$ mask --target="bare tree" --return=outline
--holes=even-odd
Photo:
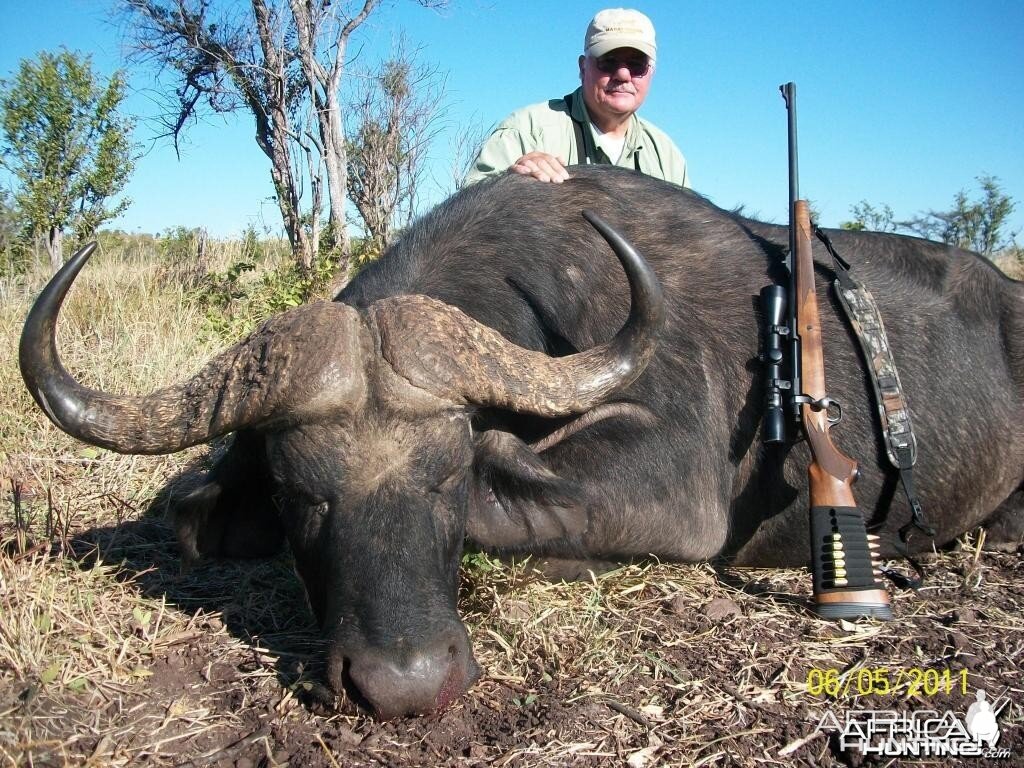
[[[301,181],[292,155],[294,139],[299,137],[291,121],[300,90],[296,85],[294,56],[285,44],[286,36],[285,22],[278,9],[267,5],[266,0],[251,0],[251,17],[225,11],[215,14],[207,0],[123,0],[130,13],[132,33],[136,55],[172,72],[178,82],[166,118],[167,135],[173,139],[177,150],[182,130],[197,118],[202,107],[220,113],[245,109],[254,117],[256,143],[271,162],[271,176],[284,227],[297,262],[308,271],[316,249],[303,225],[301,205]]]
[[[330,248],[340,251],[342,266],[347,266],[350,250],[344,211],[347,163],[340,99],[340,87],[345,68],[345,56],[350,35],[363,23],[377,5],[379,0],[366,0],[354,16],[349,17],[344,13],[345,3],[334,4],[320,0],[289,0],[295,25],[298,53],[318,130],[322,160],[327,179],[330,202]],[[325,51],[325,61],[318,57],[318,51]]]
[[[406,40],[401,40],[393,57],[383,62],[367,81],[349,112],[350,121],[347,133],[348,172],[347,187],[349,196],[359,212],[373,251],[378,254],[390,244],[396,230],[409,224],[416,210],[417,194],[424,171],[427,147],[440,130],[439,120],[445,82],[436,68],[423,64],[417,51],[410,52]]]
[[[120,0],[129,12],[132,42],[137,55],[172,73],[177,82],[174,99],[166,116],[167,135],[177,143],[182,130],[204,110],[219,112],[249,111],[255,122],[257,144],[270,160],[272,178],[285,229],[297,262],[308,271],[319,248],[320,216],[325,197],[330,207],[329,247],[337,250],[345,267],[349,253],[345,222],[347,160],[340,95],[349,39],[379,5],[379,0],[252,0],[249,9],[217,0]],[[423,7],[442,8],[448,0],[416,0]],[[322,194],[326,175],[327,195]]]
[[[495,124],[486,124],[475,114],[460,126],[460,130],[449,140],[449,153],[450,161],[446,183],[447,188],[452,191],[459,191],[468,183],[466,178],[473,166],[486,140],[494,130]]]

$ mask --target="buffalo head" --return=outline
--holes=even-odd
[[[218,469],[187,500],[176,527],[186,556],[219,549],[209,543],[225,525],[246,527],[268,519],[286,534],[313,609],[328,643],[328,682],[338,691],[348,681],[380,718],[443,709],[472,683],[478,671],[456,607],[458,567],[466,530],[499,546],[583,534],[587,512],[566,506],[564,513],[517,520],[492,499],[478,477],[504,468],[556,489],[557,482],[526,446],[502,432],[474,435],[470,416],[480,407],[556,418],[586,412],[632,384],[650,360],[664,318],[660,285],[648,265],[623,238],[593,215],[585,214],[614,250],[629,277],[632,305],[628,321],[611,341],[560,359],[520,348],[452,306],[421,295],[389,296],[360,311],[342,303],[318,302],[274,316],[243,341],[214,358],[189,380],[142,397],[110,394],[83,387],[62,367],[54,341],[56,321],[64,297],[94,248],[90,245],[75,254],[42,292],[26,321],[19,350],[24,383],[55,425],[82,441],[123,453],[156,454],[177,451],[233,431],[244,449],[232,470]],[[219,507],[241,502],[231,518]],[[263,541],[253,554],[273,548]]]

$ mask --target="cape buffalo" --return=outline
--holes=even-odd
[[[279,314],[183,384],[142,397],[116,396],[83,388],[62,369],[52,337],[61,300],[86,256],[77,256],[44,291],[26,324],[21,347],[22,375],[36,400],[58,426],[83,440],[121,452],[168,453],[234,431],[233,445],[182,505],[175,522],[184,556],[262,556],[288,541],[329,648],[326,676],[336,690],[350,682],[380,718],[444,708],[473,682],[478,671],[455,605],[457,572],[465,537],[490,550],[569,559],[618,559],[649,555],[682,562],[721,557],[749,566],[802,566],[809,562],[805,443],[765,448],[759,436],[764,399],[756,295],[767,282],[780,279],[787,230],[723,211],[696,194],[627,170],[577,167],[565,184],[543,184],[514,174],[467,188],[423,218],[336,298]],[[881,306],[918,435],[917,487],[939,545],[984,522],[1001,538],[1019,540],[1024,522],[1024,288],[973,253],[903,236],[836,231],[830,237]],[[817,265],[830,395],[846,406],[835,442],[862,465],[856,496],[887,554],[910,513],[886,461],[865,370],[828,287],[830,270],[824,260]],[[615,229],[598,231],[580,215],[590,209]],[[605,239],[626,269],[617,268]]]

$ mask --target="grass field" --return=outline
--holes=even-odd
[[[970,766],[1020,764],[1024,757],[1021,708],[1024,704],[1024,561],[1021,554],[983,551],[983,534],[972,533],[953,549],[930,557],[928,585],[919,592],[894,595],[895,622],[850,624],[821,621],[807,610],[811,579],[804,570],[750,571],[703,565],[633,564],[585,582],[552,584],[535,579],[526,568],[471,555],[464,566],[459,606],[484,675],[465,697],[443,714],[380,724],[328,693],[321,683],[320,642],[287,554],[268,561],[207,563],[183,575],[165,513],[177,490],[194,481],[217,445],[163,457],[132,457],[84,446],[53,427],[24,391],[15,354],[22,321],[44,278],[37,274],[0,284],[0,766],[181,766],[556,765],[836,766],[862,763],[839,750],[837,737],[816,729],[824,714],[866,709],[965,711],[978,688],[1011,701],[998,720],[1012,760],[971,758]],[[62,314],[58,340],[68,369],[89,385],[117,392],[147,392],[193,372],[251,317],[240,301],[235,323],[210,323],[212,308],[189,293],[190,264],[119,246],[99,253],[80,277]],[[223,274],[242,257],[235,245],[214,244],[206,269]],[[272,257],[239,278],[239,286],[254,285],[276,263]],[[832,679],[831,690],[813,692],[807,681]],[[930,669],[937,685],[914,686]],[[891,690],[878,689],[879,669]]]

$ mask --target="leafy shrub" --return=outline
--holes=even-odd
[[[352,279],[367,266],[378,259],[382,253],[371,238],[358,238],[352,240],[351,256],[349,270],[349,275]]]
[[[23,240],[7,240],[0,247],[0,277],[12,277],[25,274],[33,264],[34,254],[30,246]]]
[[[157,247],[161,264],[160,279],[166,284],[176,284],[187,290],[199,289],[207,279],[210,270],[207,252],[208,237],[205,229],[176,226],[158,236]]]
[[[234,340],[253,329],[258,323],[275,314],[300,305],[322,294],[330,284],[337,267],[335,259],[328,255],[319,255],[308,275],[304,275],[293,261],[287,261],[281,266],[265,271],[255,279],[246,281],[242,275],[258,271],[256,261],[240,260],[230,265],[226,271],[209,273],[200,285],[190,293],[192,299],[206,309],[207,331],[220,339],[227,341]],[[243,243],[243,254],[253,254]]]

